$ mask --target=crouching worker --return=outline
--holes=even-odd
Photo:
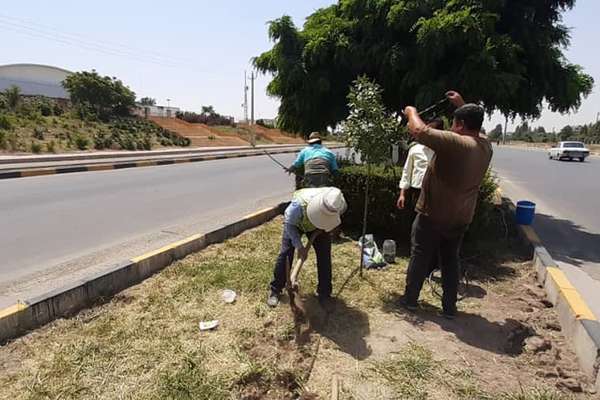
[[[309,246],[304,246],[300,236],[305,235],[310,238],[315,232],[320,231],[315,237],[312,245],[315,251],[317,260],[318,278],[317,294],[320,302],[325,303],[331,298],[332,286],[331,243],[330,232],[341,224],[341,216],[345,211],[347,207],[344,196],[338,188],[330,187],[301,189],[295,192],[292,201],[285,211],[284,216],[284,227],[281,247],[274,270],[274,278],[270,285],[270,294],[267,301],[268,306],[274,307],[278,305],[280,295],[286,284],[286,265],[292,266],[295,249],[299,258],[304,260],[308,257]]]

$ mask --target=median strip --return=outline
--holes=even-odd
[[[146,160],[127,162],[118,161],[113,163],[56,167],[51,168],[45,167],[3,171],[0,171],[0,180],[59,174],[82,172],[92,172],[117,169],[124,169],[140,167],[146,167],[198,162],[220,160],[232,158],[239,158],[259,156],[265,156],[264,150],[263,151],[250,152],[236,153],[218,155],[196,156],[183,158],[179,157],[170,159]],[[296,153],[300,149],[278,150],[268,152],[271,154],[283,154]],[[343,148],[343,146],[333,146],[329,148],[336,149]]]

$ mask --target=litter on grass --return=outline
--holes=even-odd
[[[385,267],[387,264],[383,256],[379,250],[377,245],[372,234],[368,234],[363,237],[365,238],[361,237],[358,242],[358,246],[362,248],[362,255],[364,262],[365,268],[370,269],[379,269]]]
[[[237,295],[235,291],[227,289],[224,289],[222,293],[222,298],[225,303],[230,304],[234,303],[236,299]]]
[[[199,324],[199,329],[202,331],[206,331],[215,329],[219,325],[219,321],[217,320],[213,320],[209,321],[201,321]]]

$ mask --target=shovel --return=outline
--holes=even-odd
[[[298,258],[292,270],[290,267],[289,259],[286,260],[286,272],[287,280],[286,287],[292,311],[296,320],[300,322],[305,319],[305,310],[299,295],[299,289],[298,276],[306,260],[301,258]],[[322,231],[317,230],[310,235],[307,246],[310,248],[316,238]]]

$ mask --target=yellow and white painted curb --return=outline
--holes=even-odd
[[[109,163],[105,163],[84,165],[76,165],[56,167],[43,167],[8,170],[0,171],[0,180],[39,176],[81,172],[87,172],[122,169],[156,166],[219,160],[224,159],[249,157],[258,156],[264,156],[266,150],[257,150],[255,151],[250,151],[220,154],[201,155],[185,157],[181,157],[153,159],[134,161],[117,161]],[[269,149],[268,154],[282,154],[295,153],[299,152],[302,148],[284,149]],[[336,149],[345,147],[341,145],[334,145],[329,148]]]
[[[563,332],[570,340],[573,346],[581,368],[595,380],[596,387],[600,390],[600,323],[581,295],[550,255],[532,226],[518,225],[519,233],[524,242],[531,246],[533,253],[533,261],[536,268],[538,282],[545,288],[547,298],[554,306],[557,311]],[[506,198],[512,211],[515,211],[514,203]]]

